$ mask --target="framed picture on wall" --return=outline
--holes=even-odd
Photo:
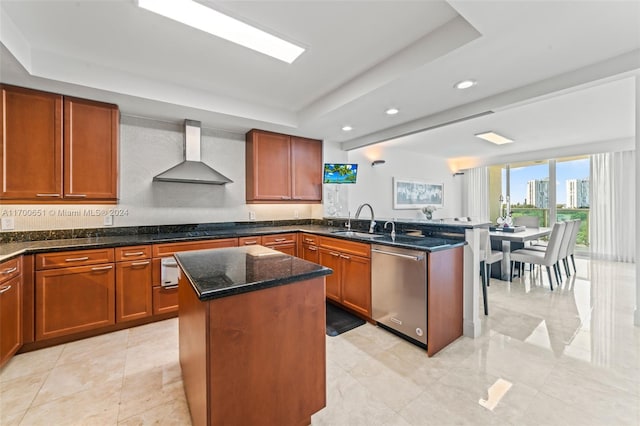
[[[444,208],[443,197],[443,183],[429,183],[418,181],[397,178],[393,177],[393,209],[417,209],[428,206],[433,206],[437,208]]]

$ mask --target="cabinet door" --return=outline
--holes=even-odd
[[[21,293],[21,277],[16,277],[1,284],[0,285],[0,366],[1,368],[20,347],[22,343],[22,313],[21,308],[22,304]]]
[[[333,274],[326,276],[326,297],[340,303],[342,302],[341,283],[341,262],[340,253],[336,251],[320,248],[319,249],[319,264],[332,269],[333,270]]]
[[[369,317],[371,316],[371,288],[370,269],[371,271],[370,259],[358,256],[342,254],[340,256],[342,266],[341,272],[342,280],[342,303],[346,306]]]
[[[83,200],[83,199],[113,201],[117,200],[118,154],[118,138],[119,114],[117,106],[79,99],[65,97],[64,102],[64,197],[68,199]]]
[[[36,272],[36,340],[41,340],[99,328],[115,323],[115,277],[113,264],[98,265],[53,269]]]
[[[121,262],[116,265],[116,322],[123,322],[151,316],[153,308],[152,303],[151,261],[148,259],[135,261]]]
[[[290,136],[253,130],[247,134],[246,145],[246,201],[286,201],[291,200],[291,169]]]
[[[2,146],[0,150],[0,176],[2,176],[1,199],[31,200],[51,201],[62,198],[62,96],[58,95],[2,85],[2,101],[0,105],[0,116],[2,116]]]
[[[304,201],[321,201],[322,197],[322,141],[291,136],[291,143],[292,181],[292,199]]]
[[[301,253],[300,257],[305,260],[318,264],[320,264],[319,251],[318,247],[313,245],[303,244]]]

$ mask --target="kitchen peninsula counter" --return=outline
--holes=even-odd
[[[304,425],[310,424],[311,415],[326,406],[325,295],[325,276],[331,273],[330,269],[260,246],[250,246],[178,253],[174,255],[180,268],[178,289],[179,295],[179,351],[185,391],[194,425],[215,425],[219,424]]]

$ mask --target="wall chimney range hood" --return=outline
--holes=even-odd
[[[185,120],[184,156],[185,160],[177,165],[159,174],[153,178],[153,181],[209,184],[220,185],[234,182],[228,178],[201,161],[201,122],[192,120]]]

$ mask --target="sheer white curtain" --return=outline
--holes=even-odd
[[[488,171],[488,167],[477,167],[479,168],[468,169],[465,173],[466,188],[464,192],[465,196],[463,203],[466,211],[466,215],[476,220],[489,220],[489,192]]]
[[[591,253],[596,257],[625,262],[635,262],[635,151],[625,151],[591,155],[590,212],[590,241]]]

